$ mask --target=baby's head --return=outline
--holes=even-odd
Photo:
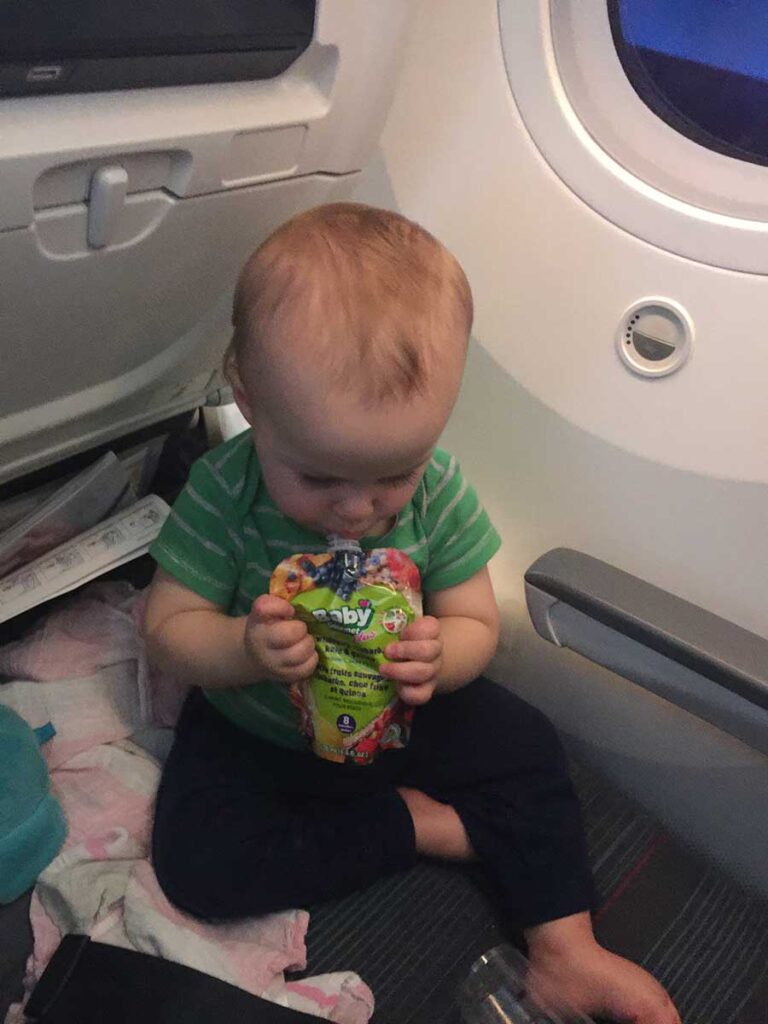
[[[320,207],[297,216],[273,233],[248,260],[238,280],[233,313],[234,335],[225,362],[238,405],[252,427],[264,478],[274,502],[291,518],[321,533],[339,532],[357,536],[381,535],[411,498],[457,397],[472,319],[472,297],[466,278],[455,258],[426,231],[400,215],[358,204],[343,203]]]

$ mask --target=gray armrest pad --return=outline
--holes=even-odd
[[[591,556],[566,548],[558,548],[538,558],[525,575],[526,584],[552,599],[562,601],[599,622],[717,683],[756,705],[768,710],[768,640],[746,630],[718,616]]]

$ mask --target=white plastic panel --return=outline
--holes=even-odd
[[[392,0],[385,5],[350,5],[344,0],[319,0],[313,44],[282,77],[268,81],[0,100],[0,329],[4,370],[0,380],[0,483],[84,447],[199,404],[218,390],[217,367],[229,334],[229,304],[236,275],[246,255],[276,226],[295,212],[329,199],[346,197],[378,138],[393,88],[411,5],[405,0]]]
[[[237,185],[248,184],[274,176],[287,177],[297,172],[308,131],[306,125],[295,125],[283,128],[240,132],[233,137],[222,171],[222,183],[229,187]]]
[[[768,345],[763,344],[768,288],[766,278],[705,265],[658,248],[595,211],[559,177],[537,149],[515,105],[500,44],[499,14],[494,0],[482,0],[469,8],[451,0],[450,6],[429,4],[404,74],[397,109],[400,126],[385,134],[389,199],[442,236],[464,262],[476,296],[476,335],[505,371],[558,416],[622,450],[687,472],[731,480],[768,482],[768,460],[758,439],[768,437],[768,410],[763,382],[768,378]],[[680,304],[688,312],[697,338],[692,356],[676,374],[652,381],[627,372],[616,350],[615,338],[626,309],[647,296],[663,296]],[[662,205],[655,212],[682,243],[688,236],[688,221],[673,226]],[[602,168],[588,153],[595,192],[600,192]],[[528,4],[512,5],[523,28],[531,16]],[[442,18],[442,34],[432,42],[429,32],[438,17]],[[451,117],[435,117],[435,97]]]
[[[288,173],[299,175],[319,171],[341,174],[363,167],[378,136],[392,91],[410,6],[405,0],[391,0],[385,5],[350,5],[343,0],[319,0],[314,43],[286,73],[275,80],[105,93],[10,99],[0,101],[0,163],[4,184],[0,200],[0,230],[24,226],[32,221],[32,183],[52,169],[86,158],[106,159],[147,152],[183,152],[189,159],[188,175],[170,185],[175,194],[188,196],[227,188],[228,167],[242,144],[242,134],[297,125],[305,127],[308,133],[300,154],[294,153]],[[285,167],[278,166],[273,173],[284,174]]]
[[[87,283],[82,279],[83,260],[50,258],[41,252],[35,230],[0,234],[0,265],[8,267],[1,287],[17,299],[9,317],[5,303],[0,308],[0,326],[4,363],[15,371],[0,375],[0,405],[3,409],[1,481],[72,452],[204,402],[207,393],[220,385],[214,377],[230,334],[231,290],[240,266],[259,238],[266,235],[299,208],[344,196],[351,186],[350,177],[317,176],[182,201],[163,200],[172,207],[159,226],[141,244],[94,251],[87,257]],[[84,208],[74,208],[72,234],[83,241],[86,221]],[[64,391],[62,383],[77,382],[76,391]]]
[[[768,892],[765,855],[768,814],[768,762],[764,755],[672,703],[533,635],[524,607],[523,574],[534,559],[561,544],[591,553],[766,637],[768,471],[766,467],[768,347],[763,344],[768,282],[760,275],[729,271],[676,255],[619,226],[578,194],[541,154],[515,105],[503,56],[497,0],[422,0],[379,154],[355,194],[417,218],[452,248],[467,270],[476,302],[475,328],[463,390],[444,439],[477,489],[504,541],[491,569],[503,616],[503,640],[492,674],[546,711],[567,737],[688,842],[718,859],[744,881],[753,879]],[[629,373],[616,352],[616,331],[631,304],[654,295],[678,301],[689,313],[697,335],[690,360],[673,376],[648,381]],[[538,2],[508,4],[524,24],[539,12]],[[676,244],[686,244],[687,228],[679,224],[672,230]],[[595,161],[593,187],[599,193],[602,169]]]

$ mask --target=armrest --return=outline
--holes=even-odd
[[[526,595],[531,618],[538,633],[552,642],[581,651],[576,620],[586,619],[631,642],[624,650],[635,650],[638,644],[647,650],[650,660],[656,655],[720,687],[753,706],[752,710],[768,711],[768,640],[746,630],[735,624],[591,556],[566,548],[550,550],[538,559],[525,574]],[[625,657],[618,668],[600,656],[597,661],[628,676]]]

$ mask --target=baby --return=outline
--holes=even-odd
[[[469,285],[456,259],[427,232],[398,214],[355,204],[336,204],[301,213],[270,236],[248,260],[238,282],[226,371],[249,430],[199,458],[151,553],[160,564],[147,603],[145,630],[151,658],[192,684],[158,794],[152,854],[158,879],[170,901],[193,915],[215,919],[247,917],[337,897],[414,863],[418,855],[482,863],[513,925],[523,928],[532,962],[570,1003],[587,1012],[645,1024],[677,1024],[677,1013],[661,987],[640,968],[604,950],[593,937],[589,911],[593,895],[576,802],[554,730],[542,715],[504,688],[479,678],[497,646],[498,614],[487,566],[501,541],[453,457],[436,447],[460,387],[473,311]],[[288,693],[290,685],[310,677],[317,663],[314,642],[288,602],[268,594],[270,573],[289,553],[324,551],[330,533],[360,540],[363,548],[395,547],[409,554],[422,573],[426,613],[386,648],[382,673],[394,682],[403,701],[416,707],[411,741],[405,750],[388,751],[366,767],[322,761],[306,749]]]

